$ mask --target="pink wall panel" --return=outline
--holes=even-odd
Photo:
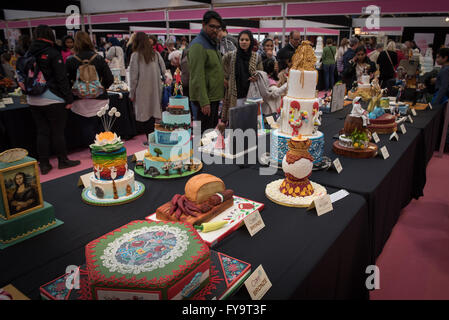
[[[353,1],[331,2],[315,2],[288,4],[287,9],[287,16],[314,15],[331,15],[354,14],[361,14],[362,8],[371,5],[375,5],[381,7],[381,13],[421,13],[444,12],[449,11],[449,1],[445,0],[433,0],[429,1],[415,0],[408,0],[404,6],[404,1],[400,0],[371,0],[367,1]]]

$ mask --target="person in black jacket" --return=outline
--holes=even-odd
[[[50,152],[50,144],[58,159],[58,168],[61,169],[72,167],[81,164],[78,160],[72,161],[67,158],[67,151],[65,137],[64,133],[67,119],[67,109],[72,107],[73,98],[63,59],[59,50],[55,49],[55,37],[52,29],[46,25],[39,25],[34,32],[34,40],[30,46],[29,51],[36,59],[36,61],[46,81],[47,89],[44,93],[38,96],[28,96],[27,100],[30,107],[37,131],[37,149],[39,160],[39,164],[42,174],[46,174],[53,168],[49,162]]]
[[[377,70],[376,64],[368,58],[366,48],[363,46],[359,46],[355,51],[355,55],[348,63],[343,72],[343,77],[347,80],[348,90],[351,89],[354,82],[361,82],[362,75],[367,74],[371,76],[371,80],[373,78],[374,74]]]
[[[279,70],[284,70],[288,65],[288,61],[291,59],[300,43],[301,39],[300,32],[294,30],[290,32],[289,43],[277,52],[277,53],[276,57],[279,63]]]
[[[388,81],[395,78],[395,74],[396,66],[398,65],[396,49],[396,45],[394,41],[390,41],[387,46],[385,50],[380,53],[377,60],[377,64],[379,65],[380,76],[379,77],[382,89],[383,88],[387,87]]]
[[[96,113],[103,107],[109,103],[109,99],[106,90],[113,84],[114,80],[113,75],[105,59],[95,52],[94,46],[90,38],[88,33],[82,31],[78,31],[75,36],[74,51],[75,55],[68,57],[66,64],[67,74],[72,86],[76,79],[78,67],[82,64],[77,58],[81,60],[89,60],[96,55],[91,64],[95,66],[96,71],[104,91],[101,95],[94,99],[81,99],[75,96],[73,106],[71,110],[76,114],[75,118],[81,123],[79,127],[83,130],[81,134],[83,141],[83,145],[88,145],[93,143],[96,134],[103,130],[99,127],[99,120]]]

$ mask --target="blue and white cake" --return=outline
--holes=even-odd
[[[169,104],[166,111],[162,112],[162,119],[161,123],[155,125],[155,131],[149,135],[149,152],[144,159],[144,167],[145,173],[154,177],[161,175],[162,176],[182,175],[185,171],[190,171],[192,162],[192,154],[193,154],[190,128],[191,120],[188,97],[170,97]]]

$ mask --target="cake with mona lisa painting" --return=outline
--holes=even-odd
[[[110,131],[116,118],[120,117],[120,113],[114,107],[109,110],[109,106],[104,106],[97,114],[102,120],[105,131],[96,135],[94,143],[90,145],[94,171],[89,178],[90,185],[83,190],[82,197],[85,202],[95,205],[109,205],[122,204],[133,200],[142,195],[145,189],[144,185],[134,180],[134,172],[128,169],[126,148],[124,147],[124,143],[117,134]]]
[[[309,152],[311,141],[307,138],[300,135],[292,138],[288,142],[288,152],[284,157],[282,163],[282,168],[286,178],[274,181],[266,186],[266,196],[272,201],[278,204],[293,207],[308,207],[317,198],[327,193],[326,189],[322,186],[309,180],[312,173],[313,165],[313,158]]]
[[[17,148],[5,151],[0,154],[0,187],[1,191],[0,202],[0,250],[40,234],[58,226],[63,222],[55,218],[55,211],[53,206],[43,200],[38,167],[36,160],[28,156],[28,152],[24,149]]]

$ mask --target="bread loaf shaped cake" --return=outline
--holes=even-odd
[[[176,221],[185,222],[193,225],[203,223],[209,221],[233,205],[233,191],[226,188],[224,182],[219,178],[209,174],[200,174],[188,180],[185,186],[185,195],[176,194],[170,201],[159,207],[156,211],[156,216],[158,220],[169,221]]]

